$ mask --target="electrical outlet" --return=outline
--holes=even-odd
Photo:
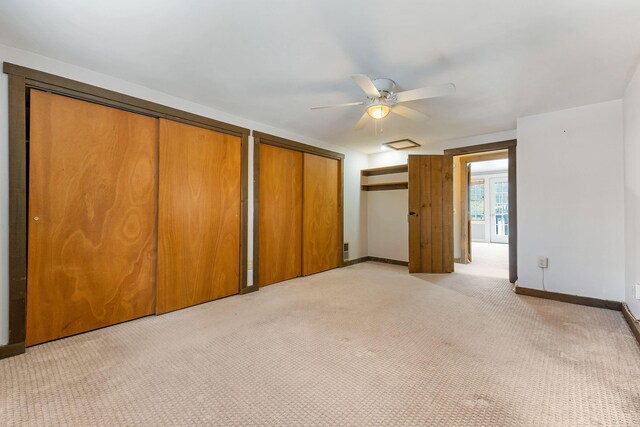
[[[250,270],[253,268],[253,262],[252,260],[248,260],[247,263],[247,269]]]
[[[537,260],[537,264],[539,268],[548,268],[548,257],[540,256],[539,256]]]
[[[636,283],[634,286],[635,292],[635,299],[640,300],[640,283]]]

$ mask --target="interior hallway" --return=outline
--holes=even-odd
[[[30,348],[26,354],[0,361],[0,418],[10,425],[190,425],[196,423],[214,425],[355,425],[368,426],[465,425],[640,425],[640,349],[619,312],[515,295],[506,279],[474,276],[460,272],[447,275],[409,275],[404,267],[369,262],[273,285],[246,296],[235,296],[160,316],[141,319]]]
[[[454,267],[456,272],[471,275],[508,279],[509,275],[509,245],[498,243],[472,242],[472,262],[468,264],[460,264],[456,263]]]

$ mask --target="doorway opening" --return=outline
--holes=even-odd
[[[473,272],[484,275],[493,275],[501,277],[508,277],[508,238],[509,232],[508,189],[508,158],[491,160],[471,161],[469,165],[470,172],[468,190],[468,212],[470,224],[469,231],[469,237],[472,243],[466,261],[471,264]]]
[[[513,283],[517,280],[516,213],[516,168],[515,157],[516,141],[504,141],[504,142],[444,151],[453,156],[454,252],[455,270],[471,274],[507,278]]]

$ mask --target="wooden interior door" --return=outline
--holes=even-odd
[[[340,217],[341,207],[341,186],[340,165],[338,160],[307,153],[304,153],[303,180],[303,274],[307,275],[339,267],[342,253],[341,243],[342,229],[342,222]]]
[[[302,168],[303,157],[301,152],[286,149],[260,143],[259,152],[259,230],[258,250],[259,254],[258,277],[259,287],[297,277],[302,274],[302,185],[303,181]]]
[[[160,118],[158,225],[158,272],[156,313],[163,313],[238,293],[240,266],[241,203],[241,138],[198,127]]]
[[[441,273],[452,272],[454,267],[453,246],[453,161],[452,156],[444,155],[410,155],[408,163],[409,173],[409,272],[414,273]]]
[[[154,295],[156,239],[156,164],[157,122],[153,118],[37,90],[30,90],[30,146],[27,309],[26,345],[31,345],[121,322],[153,313]]]

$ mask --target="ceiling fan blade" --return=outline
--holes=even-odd
[[[336,104],[323,106],[319,106],[311,107],[312,110],[329,108],[346,107],[363,105],[365,103],[363,102],[352,102],[350,103]]]
[[[457,87],[452,83],[442,85],[425,87],[401,92],[397,93],[397,102],[403,102],[451,95],[455,94]]]
[[[354,130],[361,130],[367,124],[369,120],[369,116],[367,112],[365,111],[361,118],[359,120],[356,124],[354,128]]]
[[[381,95],[377,88],[375,86],[371,78],[364,74],[355,74],[351,76],[351,77],[365,93],[368,97],[373,98],[379,98]]]
[[[431,117],[427,115],[410,108],[400,105],[396,105],[391,108],[391,112],[416,121],[425,121]]]

